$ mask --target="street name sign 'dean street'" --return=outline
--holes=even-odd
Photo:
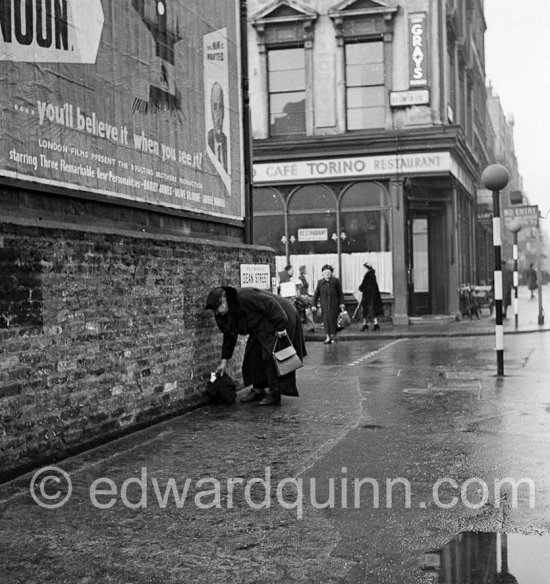
[[[271,286],[270,270],[270,266],[265,264],[240,264],[240,283],[241,287],[252,287],[266,290],[270,290]]]

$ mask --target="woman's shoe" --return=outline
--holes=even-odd
[[[379,324],[375,324],[373,328],[374,331],[380,330],[380,328]]]
[[[361,332],[366,331],[364,330],[369,330],[368,324],[364,324],[361,328]]]
[[[271,393],[267,395],[257,404],[260,406],[267,406],[279,404],[281,401],[281,396],[279,395],[273,394]]]
[[[240,399],[241,403],[246,403],[251,402],[258,401],[265,397],[266,393],[267,392],[263,391],[259,392],[252,389],[249,393]]]
[[[324,340],[324,344],[330,344],[331,342],[331,341],[330,337],[328,337]]]

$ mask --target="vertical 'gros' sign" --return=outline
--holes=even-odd
[[[412,87],[424,86],[428,84],[428,36],[427,17],[426,13],[415,13],[409,15],[409,79],[409,85]]]

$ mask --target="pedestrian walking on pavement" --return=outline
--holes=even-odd
[[[279,283],[286,283],[292,281],[294,273],[293,269],[293,265],[287,264],[284,269],[278,273]]]
[[[510,305],[511,307],[512,301],[513,272],[508,268],[507,264],[504,260],[502,263],[501,261],[502,273],[502,306],[503,318],[507,318],[507,310]]]
[[[369,264],[365,262],[364,266],[367,270],[358,291],[362,292],[361,306],[363,318],[363,325],[360,331],[368,330],[368,322],[373,321],[373,329],[376,331],[380,329],[377,317],[383,315],[383,305],[377,281],[375,269]]]
[[[344,297],[339,279],[333,276],[333,267],[327,264],[323,266],[322,271],[323,277],[317,284],[313,299],[313,307],[315,308],[320,301],[324,329],[326,336],[324,343],[329,344],[335,342],[337,331],[337,323],[339,312],[345,309],[344,301]]]
[[[530,297],[531,299],[535,298],[534,292],[538,286],[537,278],[537,274],[534,268],[534,264],[530,263],[529,267],[526,271],[526,276],[527,286],[530,292]]]
[[[306,265],[299,266],[300,294],[299,299],[303,306],[303,321],[306,328],[309,332],[313,332],[315,329],[315,324],[313,318],[312,305],[313,307],[312,298],[309,294],[309,283],[306,277]]]
[[[248,335],[242,366],[243,385],[252,387],[248,395],[242,398],[243,403],[257,401],[261,406],[275,405],[281,401],[281,395],[298,396],[295,372],[279,377],[274,364],[273,351],[278,338],[288,336],[301,360],[307,355],[300,319],[292,301],[278,296],[269,292],[253,288],[235,288],[227,286],[213,288],[208,295],[205,309],[211,309],[214,313],[217,325],[223,335],[221,359],[215,374],[223,374],[227,367],[227,362],[232,357],[239,335]]]

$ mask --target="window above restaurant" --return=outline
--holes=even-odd
[[[257,34],[257,41],[262,64],[262,81],[266,98],[265,105],[267,112],[267,134],[271,137],[283,137],[301,135],[306,135],[308,127],[312,125],[312,121],[307,119],[308,103],[312,98],[307,89],[311,86],[312,73],[311,57],[306,54],[311,51],[313,44],[313,28],[318,15],[315,11],[305,8],[289,0],[281,0],[270,4],[252,17],[252,24]]]
[[[281,47],[285,45],[304,45],[312,42],[313,34],[313,27],[318,15],[315,11],[303,7],[289,0],[281,0],[267,6],[252,17],[252,25],[256,30],[261,51],[276,46]]]
[[[398,8],[388,6],[385,2],[374,0],[343,0],[332,8],[328,14],[334,24],[339,45],[351,40],[360,40],[378,38],[383,39],[385,35],[391,35],[393,31],[393,18]]]

